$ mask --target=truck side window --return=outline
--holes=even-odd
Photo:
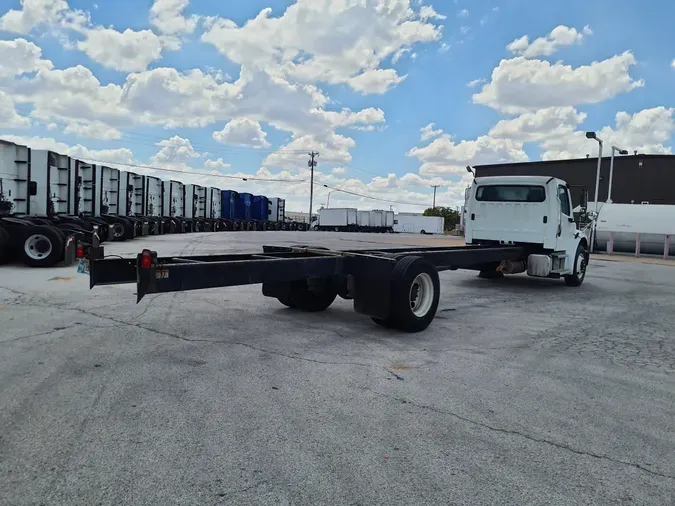
[[[568,216],[572,216],[571,205],[569,199],[569,195],[566,188],[560,185],[558,188],[558,197],[560,201],[561,209],[562,213]]]

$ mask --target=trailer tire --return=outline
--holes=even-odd
[[[581,286],[585,278],[588,259],[588,254],[586,249],[583,244],[579,244],[575,255],[573,275],[564,276],[565,283],[569,286],[576,287]]]
[[[35,226],[29,228],[25,234],[21,245],[21,249],[23,261],[26,265],[33,267],[50,267],[56,264],[61,258],[64,248],[64,240],[65,234],[55,228],[46,226]]]
[[[385,324],[402,331],[413,333],[425,330],[430,324],[434,318],[438,307],[440,296],[440,283],[438,272],[433,264],[421,257],[413,256],[407,256],[398,261],[391,274],[391,286],[389,316],[380,324],[384,326]]]

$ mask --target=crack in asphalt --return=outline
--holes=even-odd
[[[580,450],[564,444],[531,435],[511,429],[507,429],[490,425],[458,414],[453,412],[432,406],[418,403],[401,397],[385,394],[371,389],[367,387],[361,387],[378,396],[392,400],[421,409],[431,411],[439,414],[448,415],[462,421],[494,432],[521,437],[525,439],[536,443],[545,444],[581,456],[590,457],[618,464],[629,466],[655,476],[672,479],[675,479],[675,475],[671,475],[652,470],[641,464],[615,458],[605,455],[588,451]]]
[[[49,308],[72,311],[114,322],[121,325],[132,327],[154,333],[158,335],[186,342],[195,343],[208,343],[231,346],[239,346],[274,355],[290,359],[326,365],[349,366],[384,369],[388,373],[394,376],[397,380],[404,381],[404,377],[394,373],[386,367],[378,365],[358,362],[336,361],[325,361],[287,354],[274,350],[258,347],[242,342],[229,342],[217,340],[189,338],[175,334],[147,327],[135,322],[129,322],[91,312],[87,310],[75,307],[67,307],[59,305],[50,304],[42,299]],[[34,337],[38,336],[24,336],[23,338]],[[56,332],[56,330],[49,332],[51,333]]]

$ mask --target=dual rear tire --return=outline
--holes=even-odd
[[[383,327],[410,333],[423,331],[430,325],[437,311],[440,295],[440,283],[437,269],[428,261],[418,256],[408,256],[399,260],[391,273],[389,284],[389,298],[388,313],[385,318],[371,317],[374,322]],[[318,279],[304,279],[285,283],[283,292],[274,294],[279,301],[288,307],[307,312],[318,312],[327,309],[336,299],[338,291],[333,278],[320,278]]]
[[[384,318],[371,317],[373,321],[383,327],[413,333],[425,330],[432,322],[437,311],[440,297],[440,282],[438,273],[433,264],[423,258],[414,256],[408,256],[399,260],[391,274],[390,283],[390,295],[389,314]]]

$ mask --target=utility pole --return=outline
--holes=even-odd
[[[312,229],[312,216],[313,198],[314,176],[314,170],[317,165],[317,161],[314,159],[319,157],[319,153],[313,151],[309,153],[310,159],[308,162],[308,167],[309,165],[311,171],[310,184],[310,194],[309,217],[309,225],[308,230]]]
[[[436,198],[436,192],[437,188],[441,185],[434,185],[430,187],[432,187],[434,191],[433,200],[433,207],[435,210],[436,204],[435,206]]]

